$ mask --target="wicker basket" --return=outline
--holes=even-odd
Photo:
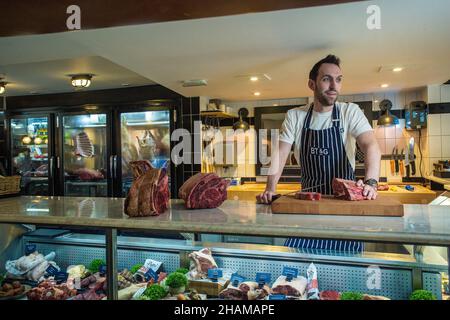
[[[16,194],[20,192],[20,184],[21,176],[0,176],[0,195],[12,194]]]

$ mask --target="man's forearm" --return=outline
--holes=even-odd
[[[365,180],[372,179],[379,180],[380,171],[381,153],[379,148],[378,145],[370,145],[365,152]]]
[[[274,172],[268,176],[266,187],[266,191],[276,192],[276,186],[283,171],[286,161],[291,149],[292,145],[284,142],[280,142],[278,152],[273,155],[272,165],[276,166],[276,170],[269,169],[269,172]],[[275,156],[278,156],[278,159],[276,160]]]

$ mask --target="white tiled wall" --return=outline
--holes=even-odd
[[[446,160],[450,159],[450,114],[428,114],[427,140],[426,138],[427,145],[425,150],[427,153],[427,170],[429,174],[432,174],[433,164],[441,160]]]

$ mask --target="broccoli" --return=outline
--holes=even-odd
[[[363,300],[363,294],[362,294],[358,292],[343,292],[341,295],[340,300]]]
[[[157,284],[152,284],[145,290],[143,295],[147,297],[150,300],[158,300],[164,298],[167,294],[166,290],[161,286]],[[145,297],[144,300],[146,300]]]
[[[413,291],[409,298],[409,300],[437,300],[436,298],[430,291],[426,290],[417,290]]]
[[[171,288],[178,288],[185,287],[188,283],[187,277],[182,273],[176,272],[172,273],[166,278],[165,284]]]
[[[178,269],[174,272],[185,274],[189,272],[190,271],[186,268],[180,268]]]
[[[134,274],[144,265],[140,264],[137,264],[133,266],[132,266],[130,270],[131,273]]]
[[[92,260],[89,266],[89,270],[93,273],[95,273],[99,271],[100,266],[105,265],[106,265],[105,261],[101,259],[96,259]]]

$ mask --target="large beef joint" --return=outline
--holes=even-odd
[[[364,200],[368,199],[363,195],[363,187],[358,187],[355,181],[347,180],[336,178],[334,178],[332,182],[333,193],[336,198],[346,200],[355,201]]]
[[[196,251],[189,254],[189,258],[191,259],[190,270],[189,276],[193,279],[198,279],[207,278],[207,274],[209,269],[218,268],[216,263],[209,248],[203,248],[202,250]]]
[[[198,173],[191,177],[183,184],[179,190],[179,197],[184,200],[186,208],[192,209],[217,208],[227,199],[227,189],[229,182],[224,179],[219,177],[214,173]]]
[[[170,196],[168,184],[168,177],[165,169],[154,169],[150,167],[147,171],[138,177],[133,182],[125,201],[124,206],[125,213],[131,217],[150,216],[158,215],[164,212],[168,207]]]

